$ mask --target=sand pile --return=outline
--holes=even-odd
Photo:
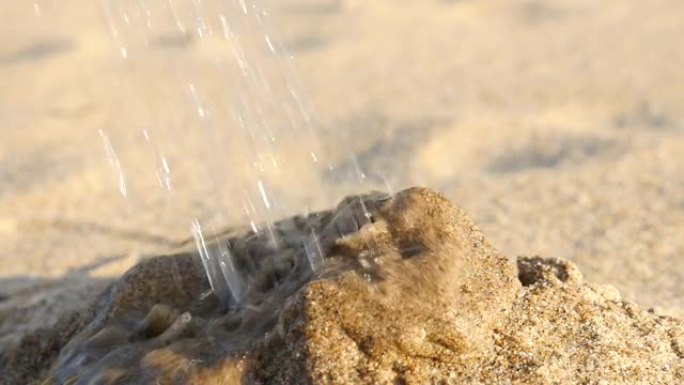
[[[211,293],[199,260],[191,253],[160,257],[139,264],[101,295],[92,306],[61,321],[55,328],[41,330],[24,338],[17,349],[7,352],[2,361],[3,383],[108,384],[421,384],[480,383],[547,384],[675,384],[684,381],[684,322],[649,311],[622,300],[616,289],[584,282],[579,270],[567,260],[520,257],[515,263],[492,247],[469,218],[440,194],[416,187],[391,197],[376,195],[346,200],[334,211],[281,221],[274,226],[278,244],[274,246],[267,236],[238,231],[228,232],[222,243],[233,250],[236,266],[244,278],[246,294],[240,302],[220,303]],[[311,230],[318,234],[325,260],[313,274],[307,253]]]

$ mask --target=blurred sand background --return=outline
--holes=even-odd
[[[588,280],[616,286],[626,299],[666,314],[684,316],[684,9],[680,0],[371,0],[272,0],[269,6],[276,30],[300,72],[302,89],[322,123],[324,155],[342,172],[356,168],[348,155],[353,150],[368,177],[365,186],[395,189],[421,184],[441,190],[467,211],[496,247],[509,255],[565,256],[576,262]],[[53,323],[60,314],[80,306],[139,259],[171,249],[190,236],[188,217],[213,214],[217,205],[226,206],[214,219],[225,226],[246,220],[232,204],[230,189],[216,197],[208,183],[195,183],[193,170],[205,162],[206,140],[187,132],[198,123],[182,98],[171,97],[179,75],[167,64],[174,61],[220,102],[222,89],[209,87],[222,75],[212,61],[225,46],[171,33],[157,36],[158,52],[123,61],[96,1],[72,0],[65,4],[44,0],[35,2],[1,0],[0,8],[0,347],[33,328]],[[308,138],[283,138],[282,151],[292,161],[274,192],[302,198],[297,207],[325,208],[340,198],[318,188],[322,185],[335,190],[338,179],[300,164]],[[106,132],[126,174],[128,198],[121,195],[98,130]],[[160,152],[171,162],[172,190],[157,187],[155,159]],[[220,157],[211,174],[235,184],[229,157]],[[160,132],[152,147],[141,139],[141,129]],[[220,141],[219,147],[232,155],[238,145]],[[355,187],[339,181],[339,192]]]

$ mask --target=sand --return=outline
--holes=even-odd
[[[340,169],[352,169],[348,151],[355,151],[370,180],[367,187],[385,186],[384,175],[392,190],[416,184],[437,188],[465,210],[504,254],[569,258],[591,282],[612,284],[627,299],[663,314],[683,316],[684,272],[680,264],[684,249],[684,76],[680,38],[684,31],[684,5],[678,0],[534,1],[358,1],[290,0],[273,2],[272,15],[287,47],[295,56],[305,92],[327,130],[348,133],[347,141],[327,138],[328,155]],[[187,120],[187,107],[159,97],[173,72],[160,64],[166,55],[132,70],[120,60],[101,15],[93,2],[79,0],[54,7],[50,1],[31,3],[5,0],[0,7],[0,126],[0,245],[0,343],[7,347],[31,329],[56,322],[59,316],[92,300],[97,292],[140,259],[172,249],[189,237],[189,219],[197,213],[210,214],[218,204],[205,184],[188,179],[204,143],[190,135],[180,144],[171,136],[158,139],[176,174],[173,195],[157,187],[150,152],[139,137],[142,128]],[[331,207],[339,197],[311,193],[310,186],[320,175],[296,165],[281,181],[291,196],[301,197],[301,206]],[[201,81],[210,83],[217,73],[208,66],[213,46],[190,39],[171,48]],[[97,130],[106,130],[122,161],[130,184],[129,199],[121,196]],[[229,207],[217,215],[219,224],[244,224],[244,219]],[[157,123],[153,119],[171,111],[179,114]],[[302,143],[289,149],[296,160]]]
[[[422,188],[411,188],[391,197],[378,195],[346,200],[333,211],[284,220],[273,225],[279,247],[274,247],[270,237],[238,232],[219,241],[218,247],[233,247],[232,261],[246,285],[237,302],[212,295],[198,254],[184,252],[152,259],[135,266],[88,307],[61,320],[56,327],[41,330],[23,339],[19,347],[0,357],[4,383],[77,384],[388,384],[573,384],[596,383],[627,384],[675,384],[684,378],[684,321],[652,312],[622,299],[615,287],[586,282],[577,267],[567,260],[521,257],[515,262],[495,249],[469,217],[441,194]],[[313,270],[301,245],[312,230],[320,235],[320,247],[326,256]]]

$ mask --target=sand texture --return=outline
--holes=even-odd
[[[615,287],[585,282],[577,267],[567,260],[520,256],[515,263],[494,248],[465,213],[436,191],[414,187],[391,197],[376,195],[346,200],[334,211],[277,222],[281,248],[269,247],[269,240],[248,234],[228,237],[220,242],[234,245],[236,263],[248,286],[245,296],[239,304],[229,302],[221,305],[209,290],[199,258],[189,253],[160,257],[141,263],[101,294],[93,305],[49,328],[26,337],[15,351],[3,358],[4,383],[79,384],[551,384],[676,384],[684,380],[684,322],[623,301]],[[313,275],[300,245],[310,229],[320,232],[326,258]]]
[[[625,300],[662,314],[684,319],[684,48],[684,1],[674,0],[268,0],[276,29],[300,74],[302,92],[317,113],[324,155],[337,170],[353,174],[360,166],[367,176],[362,185],[351,185],[322,170],[304,166],[300,160],[313,139],[305,137],[279,137],[287,169],[273,183],[272,195],[293,197],[296,209],[272,219],[328,209],[349,193],[377,190],[392,193],[416,184],[437,189],[466,211],[498,249],[507,256],[535,255],[566,260],[579,267],[588,282],[614,285]],[[215,58],[233,58],[231,49],[210,38],[202,40],[195,31],[155,30],[144,53],[132,46],[130,58],[123,60],[102,12],[102,3],[135,4],[139,1],[45,0],[0,0],[0,351],[12,350],[24,335],[57,324],[58,320],[96,300],[96,296],[138,262],[176,251],[190,235],[191,219],[212,217],[218,229],[249,225],[232,183],[245,171],[232,161],[241,154],[240,142],[217,141],[223,157],[207,161],[206,140],[195,106],[183,91],[192,80],[213,105],[231,104],[224,66],[215,66]],[[566,294],[582,304],[593,289],[572,279],[559,284],[551,276],[525,297],[553,304]],[[121,196],[118,170],[110,165],[99,130],[107,133],[127,182],[127,197]],[[616,305],[617,319],[645,317],[658,330],[658,317]],[[158,186],[159,153],[169,161],[171,190]],[[213,181],[226,183],[213,190],[204,172],[207,164],[217,164]],[[61,325],[65,335],[80,330],[88,318]],[[53,355],[69,336],[41,346]],[[220,124],[229,140],[237,128],[226,121]],[[586,367],[614,362],[605,357],[587,360]],[[544,320],[576,313],[544,313]],[[555,360],[560,362],[579,353],[566,351]],[[142,130],[150,132],[152,143],[145,142]],[[570,328],[562,333],[591,333]],[[566,311],[549,304],[548,311]]]

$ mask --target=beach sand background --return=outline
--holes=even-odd
[[[295,207],[327,208],[334,204],[344,192],[375,187],[395,190],[416,184],[442,190],[473,218],[493,244],[508,255],[564,256],[576,262],[589,281],[616,286],[625,298],[665,314],[684,317],[684,42],[684,3],[677,0],[540,0],[536,1],[474,0],[273,0],[269,5],[275,29],[294,60],[301,79],[301,94],[307,97],[321,125],[322,153],[339,172],[333,176],[309,166],[302,155],[314,145],[309,137],[280,138],[280,155],[289,160],[280,178],[272,175],[273,195],[289,196]],[[55,322],[61,314],[83,305],[140,258],[168,251],[189,237],[192,216],[211,217],[216,224],[227,225],[245,222],[238,198],[232,198],[244,172],[232,162],[241,151],[240,142],[220,141],[211,171],[206,170],[207,139],[197,129],[201,123],[192,104],[175,93],[189,79],[204,87],[210,100],[221,101],[226,89],[210,86],[224,75],[214,59],[232,51],[212,40],[158,30],[156,51],[123,60],[97,2],[74,0],[63,6],[49,0],[26,2],[0,0],[0,303],[0,347],[16,341],[24,332]],[[127,183],[126,197],[120,193],[118,168],[109,163],[100,129],[115,150]],[[160,153],[170,162],[171,190],[157,186]],[[368,177],[357,185],[336,177],[356,169],[352,151]],[[142,129],[157,135],[149,145],[141,136]],[[222,140],[233,134],[229,125],[222,128]]]

